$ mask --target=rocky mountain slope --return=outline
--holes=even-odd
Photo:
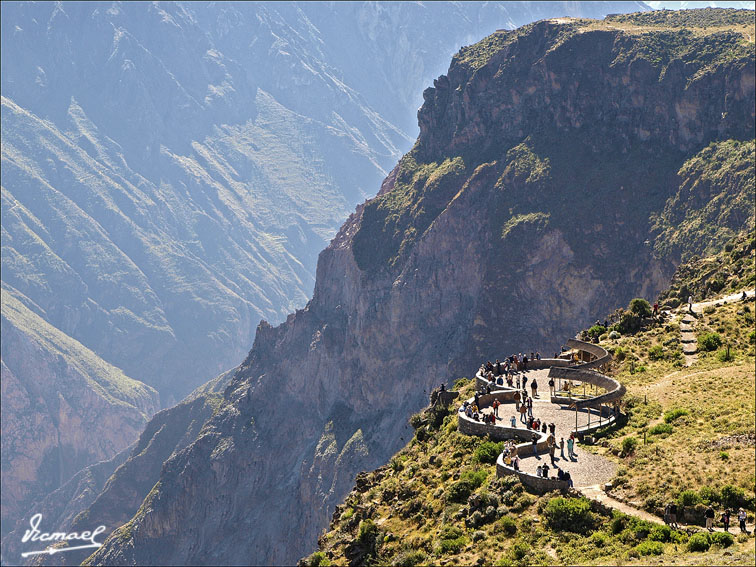
[[[127,376],[82,345],[46,322],[38,313],[38,308],[24,296],[3,286],[0,325],[2,336],[1,382],[2,386],[2,515],[3,520],[19,517],[34,498],[55,489],[89,463],[107,459],[130,445],[159,406],[158,394],[154,389]]]
[[[753,399],[742,394],[754,391],[754,231],[743,231],[715,255],[679,265],[671,287],[661,292],[666,306],[682,289],[715,289],[720,302],[698,315],[697,334],[704,337],[714,331],[728,349],[702,350],[693,367],[684,366],[679,322],[688,309],[686,302],[661,319],[647,318],[641,328],[611,339],[605,328],[594,338],[615,355],[603,371],[617,378],[627,389],[620,423],[596,433],[597,444],[579,446],[577,462],[558,461],[560,468],[570,470],[578,490],[615,508],[612,512],[596,501],[589,502],[572,492],[564,501],[555,493],[539,494],[513,477],[497,478],[495,463],[504,443],[461,433],[457,411],[459,401],[473,397],[476,383],[463,379],[456,382],[459,398],[447,409],[440,404],[410,418],[416,434],[386,465],[358,475],[353,489],[335,510],[327,532],[318,537],[318,550],[301,561],[299,565],[602,565],[620,563],[679,565],[750,565],[753,561],[753,531],[690,535],[689,530],[702,530],[703,512],[709,504],[717,509],[746,507],[750,523],[756,510],[753,481],[755,424]],[[609,497],[590,485],[598,481],[594,475],[580,484],[574,469],[599,454],[615,462],[616,477],[610,481]],[[687,530],[675,530],[661,524],[665,504],[678,501],[678,520]],[[718,383],[716,396],[705,395],[713,382]],[[747,288],[751,296],[743,302],[739,294]],[[503,417],[515,409],[503,403]],[[721,298],[734,295],[736,299],[722,304]],[[534,413],[545,411],[538,401]]]
[[[472,372],[480,360],[525,347],[548,352],[595,317],[639,294],[652,297],[667,285],[677,262],[674,254],[654,253],[655,223],[668,204],[672,208],[692,162],[713,153],[706,148],[716,140],[754,140],[754,79],[753,12],[715,11],[665,16],[616,16],[603,21],[577,20],[544,21],[510,32],[499,32],[458,53],[448,71],[424,95],[418,142],[384,181],[379,195],[352,215],[319,259],[313,299],[276,328],[261,322],[251,351],[225,391],[222,405],[191,444],[165,462],[158,482],[129,523],[113,533],[88,563],[291,563],[312,550],[335,505],[346,494],[357,471],[378,467],[403,445],[407,417],[425,404],[428,390],[442,381]],[[733,215],[716,218],[730,225],[710,227],[735,232],[754,220]],[[724,200],[736,204],[739,192],[723,184]]]
[[[255,326],[262,317],[277,324],[293,309],[304,304],[314,285],[315,258],[355,205],[370,195],[410,142],[421,91],[460,44],[501,27],[511,27],[549,15],[603,15],[606,11],[637,10],[638,3],[551,4],[511,3],[462,4],[164,3],[85,4],[6,2],[2,4],[2,278],[4,288],[28,299],[38,317],[112,366],[159,391],[163,408],[174,404],[204,380],[240,362],[250,345]],[[13,369],[19,382],[54,385],[65,382],[54,366],[27,361]],[[63,477],[28,469],[28,497],[40,497],[78,470],[67,465]],[[5,318],[4,325],[20,342],[35,330],[15,327],[30,318]],[[3,534],[14,521],[6,514],[20,512],[27,502],[3,502]],[[23,441],[4,436],[3,463],[12,463],[18,455],[5,450]],[[5,494],[21,494],[3,467]],[[42,412],[33,418],[55,425]],[[32,460],[45,460],[41,447]],[[136,437],[129,422],[123,430]],[[114,447],[97,459],[113,456]]]

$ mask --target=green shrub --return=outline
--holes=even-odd
[[[392,559],[391,564],[392,567],[415,567],[415,566],[428,564],[428,556],[421,550],[406,550],[399,553]]]
[[[477,471],[469,470],[462,473],[459,480],[451,484],[447,492],[447,499],[452,502],[465,502],[472,492],[483,484],[488,474],[486,470],[479,470]]]
[[[612,330],[608,335],[609,340],[610,339],[618,339],[622,336],[621,335],[617,330]],[[622,360],[625,356],[624,351],[620,348],[616,349],[621,352],[616,353],[618,360]],[[620,359],[620,355],[621,353],[621,357]]]
[[[664,355],[664,348],[660,345],[655,345],[649,349],[648,353],[649,359],[654,361],[663,360],[665,356]]]
[[[512,518],[508,516],[504,516],[498,523],[502,531],[509,536],[513,536],[517,531],[517,524]]]
[[[622,455],[627,456],[633,453],[638,443],[638,439],[634,437],[626,437],[622,442]]]
[[[749,505],[746,501],[745,494],[743,489],[732,485],[725,485],[720,492],[720,501],[724,507],[735,509],[742,506],[746,507]]]
[[[614,510],[613,513],[613,517],[610,523],[610,530],[613,535],[617,535],[624,530],[626,525],[628,516],[621,512]]]
[[[590,502],[584,498],[571,498],[557,497],[549,500],[545,508],[544,513],[547,524],[553,529],[559,531],[569,531],[579,533],[585,533],[594,527],[595,519],[590,509]]]
[[[733,360],[734,360],[734,356],[732,352],[729,348],[721,350],[717,353],[717,357],[720,362],[729,362]]]
[[[700,335],[699,335],[697,340],[699,349],[710,352],[715,350],[719,348],[722,344],[722,340],[719,334],[712,332],[706,332]]]
[[[503,450],[504,443],[502,442],[497,443],[490,441],[485,441],[478,446],[475,451],[473,457],[474,462],[491,464],[495,463],[499,455]]]
[[[692,535],[688,541],[687,546],[688,550],[694,552],[701,552],[706,551],[710,548],[710,543],[709,534],[706,532],[699,532]]]
[[[668,411],[664,413],[664,421],[669,424],[673,422],[681,416],[685,416],[689,414],[688,410],[681,408],[675,408]]]
[[[471,382],[471,380],[467,378],[461,378],[457,380],[456,380],[453,387],[454,390],[458,390],[462,388]]]
[[[418,413],[414,414],[410,417],[409,422],[412,427],[416,430],[420,428],[424,424],[425,420],[422,411]]]
[[[512,556],[518,561],[524,559],[530,553],[530,547],[525,541],[519,541],[512,545],[511,552]]]
[[[648,536],[651,541],[660,542],[666,542],[670,541],[672,531],[670,527],[666,525],[656,525],[651,531]]]
[[[312,554],[304,563],[306,567],[326,567],[331,565],[330,561],[323,552],[317,551]]]
[[[685,490],[680,492],[678,496],[678,504],[681,506],[694,506],[702,501],[701,500],[699,494],[694,490]]]
[[[359,525],[358,538],[358,542],[363,545],[369,546],[374,544],[376,540],[378,532],[378,528],[372,520],[367,519],[361,521]]]
[[[588,337],[592,340],[594,340],[598,338],[608,330],[602,325],[595,325],[588,329],[586,333]]]
[[[725,461],[729,460],[729,454],[725,451],[721,451],[719,455],[720,459]]]
[[[663,552],[663,543],[656,541],[643,541],[635,547],[640,556],[657,555],[661,555]]]
[[[648,301],[642,298],[635,298],[630,301],[629,310],[634,314],[640,317],[648,317],[652,315],[652,310],[651,306]]]
[[[439,539],[437,547],[441,554],[448,554],[457,553],[466,545],[467,541],[461,529],[455,526],[445,526],[441,531],[439,535]]]
[[[648,432],[650,435],[654,435],[671,434],[673,431],[673,426],[667,423],[662,423],[654,426],[649,429]]]
[[[625,311],[621,314],[619,323],[612,327],[612,329],[617,331],[624,335],[633,334],[640,330],[641,324],[641,318],[637,315],[629,311]]]
[[[701,499],[704,503],[709,503],[718,502],[720,499],[720,493],[716,489],[706,485],[699,488],[699,495]]]
[[[590,540],[596,548],[602,548],[609,544],[610,539],[606,533],[600,531],[596,531],[591,535]]]
[[[725,532],[714,532],[709,534],[710,540],[711,545],[718,545],[721,547],[729,547],[734,543],[734,539],[731,533]]]

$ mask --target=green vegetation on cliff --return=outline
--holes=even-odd
[[[461,157],[445,160],[441,163],[419,164],[411,151],[400,160],[393,190],[366,203],[363,215],[363,228],[354,236],[354,257],[361,269],[377,268],[384,265],[393,266],[398,260],[424,232],[458,192],[466,172],[465,164]]]

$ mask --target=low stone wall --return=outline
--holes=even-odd
[[[533,432],[538,434],[538,440],[536,446],[538,452],[540,453],[548,451],[547,440],[548,434],[524,428],[513,428],[500,425],[485,424],[470,418],[462,412],[458,412],[458,431],[463,434],[484,437],[489,437],[496,441],[501,441],[513,439],[517,439],[524,442],[517,445],[518,454],[522,455],[526,455],[528,450],[532,454],[532,444],[531,440]]]
[[[576,368],[563,368],[553,367],[549,372],[549,378],[558,378],[583,382],[588,383],[607,390],[605,394],[585,399],[573,399],[561,397],[552,397],[553,403],[574,403],[578,408],[585,407],[597,407],[601,404],[609,404],[618,400],[625,394],[626,388],[616,380],[594,371],[586,370],[584,366]]]
[[[512,467],[504,463],[503,454],[499,454],[496,465],[497,477],[502,477],[512,475],[517,476],[522,483],[539,493],[543,493],[555,490],[559,490],[565,493],[569,488],[569,482],[553,478],[544,478],[521,471],[517,471]]]
[[[568,339],[567,344],[569,348],[581,350],[587,352],[596,357],[596,359],[592,361],[580,364],[579,367],[585,369],[592,368],[596,368],[610,361],[611,355],[604,348],[599,345],[575,339]]]

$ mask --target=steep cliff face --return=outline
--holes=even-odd
[[[16,563],[24,550],[22,536],[29,527],[29,519],[35,514],[42,514],[43,524],[68,533],[91,530],[98,525],[105,525],[104,539],[115,528],[129,521],[160,477],[162,465],[171,455],[183,449],[196,438],[205,423],[219,406],[221,399],[220,393],[234,373],[230,371],[219,376],[194,392],[186,400],[172,408],[159,412],[152,417],[135,443],[109,460],[100,462],[85,468],[60,487],[33,503],[11,531],[3,540],[2,552],[3,562]],[[90,554],[85,549],[54,556],[36,556],[27,562],[37,565],[78,565]]]
[[[33,500],[55,489],[89,463],[107,459],[127,447],[139,434],[147,421],[159,407],[158,396],[155,390],[127,376],[98,357],[91,351],[50,325],[32,309],[36,307],[14,289],[3,286],[1,327],[2,337],[2,521],[6,524],[18,517]]]
[[[335,504],[348,490],[355,473],[382,463],[402,445],[408,416],[425,404],[428,391],[440,382],[472,372],[481,359],[523,349],[549,351],[589,321],[637,295],[654,296],[669,279],[675,263],[653,255],[651,212],[659,213],[681,184],[676,174],[686,159],[717,138],[752,139],[754,117],[753,44],[715,29],[694,34],[665,28],[639,35],[636,28],[649,23],[616,21],[544,22],[514,32],[495,34],[456,56],[448,75],[439,78],[419,113],[421,133],[415,147],[386,178],[378,196],[352,215],[319,259],[313,300],[278,327],[260,324],[252,350],[224,394],[224,403],[192,444],[166,461],[159,482],[128,525],[115,531],[88,563],[291,563],[312,549]],[[702,36],[713,50],[709,62],[684,61]]]

